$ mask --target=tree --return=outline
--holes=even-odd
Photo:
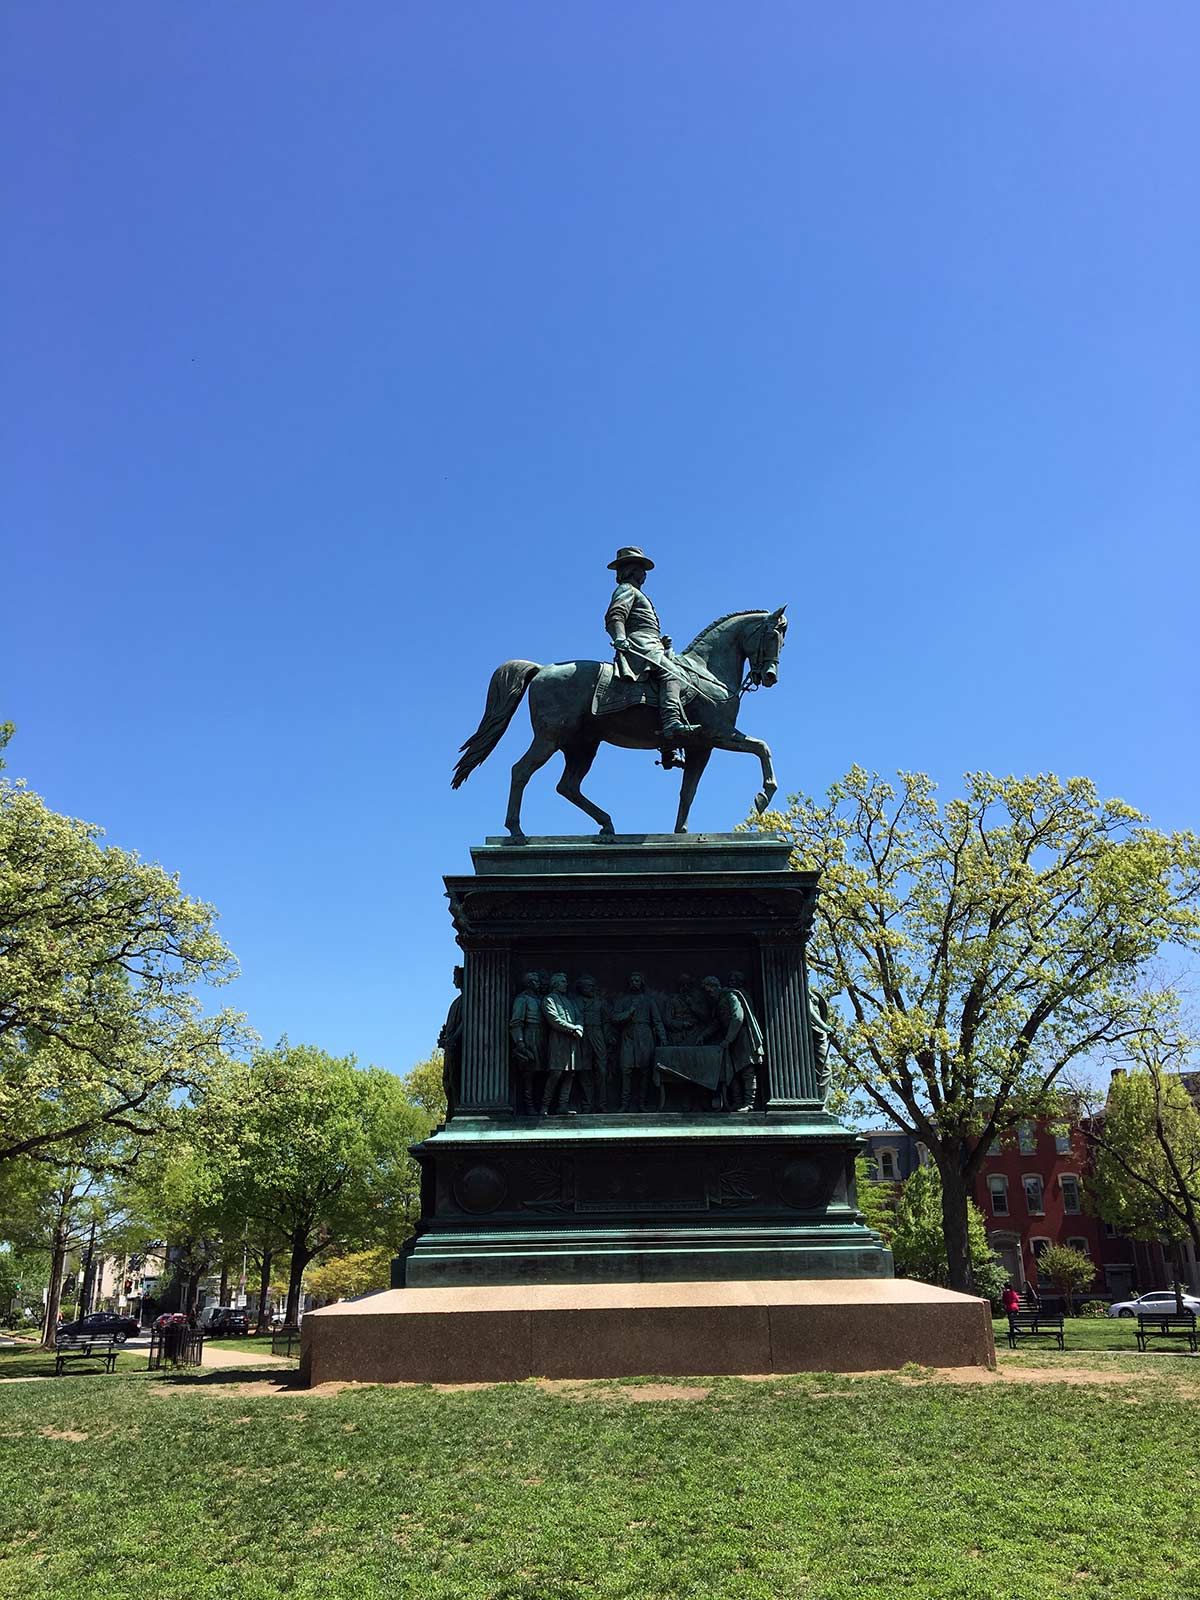
[[[255,1224],[279,1231],[291,1255],[286,1321],[296,1321],[304,1270],[321,1255],[383,1245],[397,1251],[419,1216],[419,1175],[407,1147],[430,1131],[428,1118],[408,1100],[400,1079],[378,1068],[358,1069],[351,1058],[336,1058],[313,1046],[294,1046],[284,1041],[273,1051],[259,1051],[247,1071],[241,1102],[245,1109],[237,1174],[231,1178],[230,1202]]]
[[[405,1076],[402,1081],[405,1092],[412,1103],[425,1113],[432,1127],[444,1121],[446,1116],[446,1096],[443,1078],[444,1057],[441,1048],[434,1050],[430,1057],[414,1066]]]
[[[877,1210],[873,1223],[891,1247],[897,1275],[943,1286],[950,1284],[950,1269],[944,1225],[940,1175],[933,1165],[918,1168],[898,1189],[890,1222],[884,1210]],[[967,1219],[969,1249],[975,1288],[980,1295],[996,1301],[1007,1282],[1007,1274],[989,1246],[984,1218],[974,1203],[969,1201]]]
[[[1096,1272],[1095,1265],[1087,1254],[1069,1246],[1052,1243],[1044,1249],[1038,1260],[1038,1276],[1056,1284],[1066,1297],[1069,1316],[1074,1314],[1073,1296],[1090,1290],[1095,1280]]]
[[[332,1301],[354,1297],[390,1287],[391,1249],[378,1248],[332,1258],[309,1270],[306,1281],[308,1291],[321,1300]]]
[[[227,982],[236,972],[233,957],[215,932],[213,909],[182,894],[175,878],[131,853],[101,843],[100,828],[56,814],[22,784],[0,777],[0,1164],[24,1157],[51,1157],[105,1127],[138,1136],[152,1130],[177,1095],[202,1082],[221,1052],[242,1038],[241,1020],[228,1010],[205,1016],[196,988]]]
[[[1105,1105],[1084,1123],[1084,1132],[1094,1159],[1089,1194],[1098,1214],[1127,1237],[1189,1239],[1200,1255],[1200,1103],[1200,1073],[1186,1073],[1195,1043],[1181,1020],[1176,997],[1168,990],[1149,996],[1146,1024],[1129,1043],[1126,1055],[1128,1066],[1114,1073]]]
[[[938,806],[932,781],[923,774],[901,773],[898,788],[856,766],[820,800],[793,796],[786,811],[764,814],[757,825],[791,841],[794,866],[822,874],[810,953],[811,968],[841,1009],[843,1023],[831,1042],[848,1087],[928,1147],[940,1173],[951,1287],[971,1289],[968,1198],[991,1141],[1019,1121],[1052,1108],[1059,1076],[1077,1058],[1138,1031],[1134,987],[1139,971],[1165,945],[1199,943],[1200,841],[1191,833],[1157,833],[1130,805],[1100,798],[1089,780],[967,774],[965,797]]]

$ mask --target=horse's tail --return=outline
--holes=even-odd
[[[510,660],[496,669],[490,683],[483,717],[476,731],[464,744],[452,778],[451,787],[457,790],[475,768],[482,764],[503,736],[530,682],[540,669],[538,664],[522,660]]]

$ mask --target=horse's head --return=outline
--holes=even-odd
[[[757,623],[753,634],[747,642],[748,683],[756,687],[773,687],[778,681],[779,659],[787,631],[786,605],[768,614]]]

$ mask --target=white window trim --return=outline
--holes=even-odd
[[[1092,1260],[1092,1251],[1089,1241],[1083,1236],[1069,1236],[1065,1242],[1068,1247],[1078,1250]]]
[[[1083,1189],[1082,1179],[1078,1173],[1072,1172],[1065,1172],[1058,1175],[1059,1190],[1063,1200],[1064,1215],[1075,1216],[1083,1214],[1083,1207],[1082,1203]],[[1064,1180],[1073,1180],[1076,1186],[1076,1195],[1078,1203],[1074,1210],[1069,1210],[1066,1204]]]
[[[1021,1181],[1027,1210],[1030,1216],[1045,1216],[1045,1183],[1041,1174],[1034,1173],[1032,1174],[1022,1174]],[[1030,1206],[1028,1190],[1025,1185],[1031,1180],[1038,1184],[1041,1197],[1041,1204],[1039,1209],[1035,1210]]]
[[[878,1161],[881,1181],[899,1181],[900,1175],[898,1153],[897,1148],[886,1146],[876,1148],[875,1156]],[[884,1173],[883,1159],[885,1155],[891,1157],[893,1170],[890,1177]]]
[[[994,1174],[987,1175],[987,1180],[992,1216],[1011,1216],[1011,1210],[1009,1203],[1009,1183],[1006,1174]],[[998,1211],[995,1204],[995,1199],[997,1192],[1002,1193],[1004,1198],[1004,1211]]]

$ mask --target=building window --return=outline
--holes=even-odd
[[[1045,1252],[1050,1246],[1051,1242],[1048,1238],[1040,1237],[1031,1239],[1031,1247],[1035,1260],[1039,1262]]]
[[[882,1149],[878,1155],[881,1178],[885,1181],[896,1181],[898,1177],[897,1165],[895,1152],[890,1149]]]
[[[1083,1237],[1070,1237],[1066,1240],[1067,1246],[1085,1255],[1090,1257],[1090,1248],[1087,1239]]]
[[[1043,1186],[1041,1177],[1035,1174],[1023,1176],[1023,1183],[1027,1208],[1031,1215],[1044,1215],[1044,1207]]]
[[[878,1181],[879,1177],[878,1163],[873,1156],[869,1155],[866,1158],[866,1174],[869,1181]]]
[[[997,1133],[993,1138],[988,1148],[988,1154],[992,1156],[1000,1156],[1002,1148],[1000,1135]]]
[[[1009,1215],[1008,1192],[1008,1182],[1006,1177],[1000,1174],[993,1174],[988,1176],[988,1185],[990,1194],[992,1214],[998,1216],[1005,1216]]]
[[[1078,1215],[1081,1211],[1079,1179],[1073,1175],[1063,1175],[1060,1180],[1064,1213]]]
[[[1055,1133],[1055,1148],[1057,1154],[1067,1154],[1071,1152],[1072,1146],[1070,1129],[1058,1129]]]
[[[1018,1140],[1020,1152],[1027,1154],[1034,1153],[1036,1146],[1036,1131],[1035,1124],[1030,1121],[1025,1121],[1018,1124]]]
[[[1104,1235],[1108,1238],[1117,1238],[1117,1229],[1115,1224],[1109,1221],[1103,1222]]]

